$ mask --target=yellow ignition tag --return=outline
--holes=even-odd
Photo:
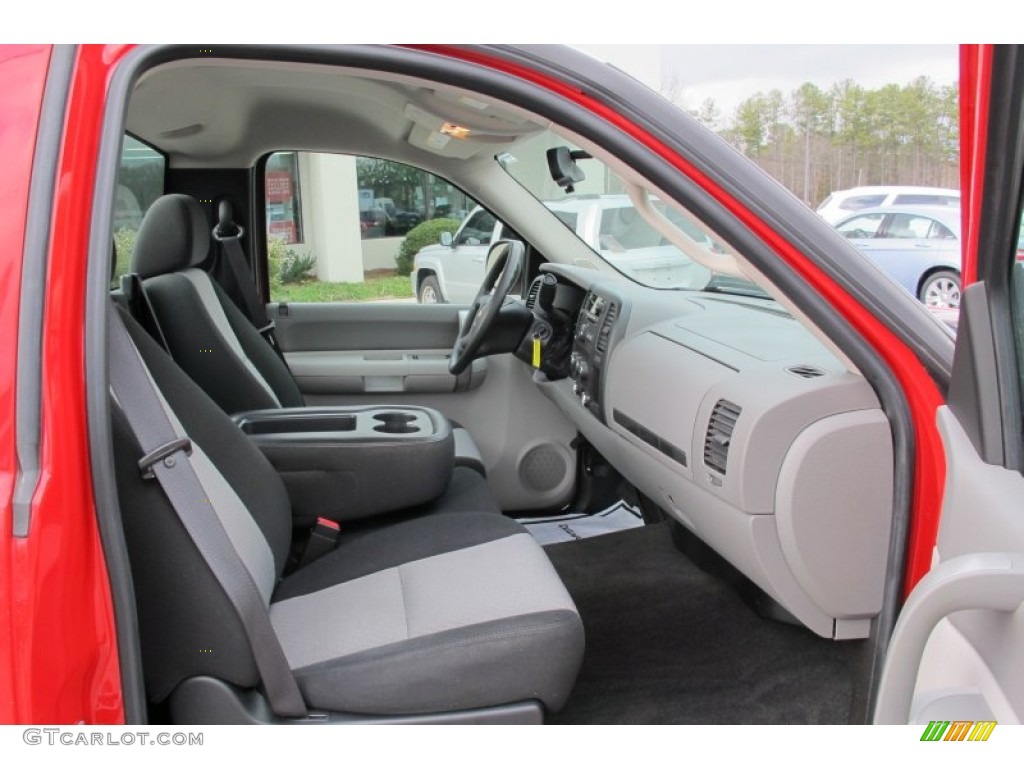
[[[541,338],[537,335],[533,335],[532,356],[532,365],[535,369],[539,369],[541,362]]]

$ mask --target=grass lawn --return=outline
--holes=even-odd
[[[363,283],[324,282],[313,280],[300,283],[292,283],[272,286],[271,297],[273,301],[286,302],[370,301],[374,300],[408,298],[413,296],[411,282],[408,276],[389,275],[368,277]]]

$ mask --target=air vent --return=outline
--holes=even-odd
[[[609,302],[605,317],[600,330],[596,344],[596,348],[598,352],[603,353],[607,351],[610,335],[616,318],[618,313],[618,306],[613,302]]]
[[[542,278],[538,276],[531,284],[527,294],[525,303],[527,308],[532,309],[535,305],[540,290]]]
[[[729,401],[723,399],[718,401],[714,407],[709,421],[704,448],[704,462],[706,466],[726,476],[728,456],[731,440],[736,423],[741,411],[740,407]]]
[[[811,379],[823,376],[827,373],[824,370],[810,365],[795,365],[788,368],[787,370],[792,373],[803,378]]]

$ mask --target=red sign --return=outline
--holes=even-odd
[[[269,223],[269,231],[271,236],[278,237],[287,244],[293,244],[297,242],[295,222],[291,221],[277,221]]]
[[[265,186],[265,190],[266,202],[277,203],[281,203],[290,202],[293,196],[291,174],[286,171],[275,171],[266,173]]]

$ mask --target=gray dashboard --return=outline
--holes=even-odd
[[[770,300],[699,292],[658,291],[612,276],[563,265],[545,265],[544,270],[588,292],[578,319],[571,379],[550,382],[538,373],[535,382],[630,482],[734,565],[809,628],[822,636],[842,639],[868,636],[870,620],[880,610],[891,520],[894,455],[889,424],[870,385],[858,374],[849,371],[815,336]]]

